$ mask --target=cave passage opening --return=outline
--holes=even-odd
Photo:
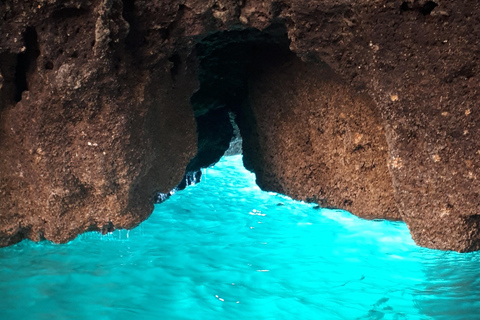
[[[190,100],[197,126],[198,146],[196,155],[187,166],[185,176],[176,188],[167,194],[159,193],[155,198],[156,203],[162,202],[177,190],[183,190],[186,186],[200,182],[202,174],[201,169],[209,167],[218,162],[224,155],[229,156],[243,153],[243,133],[249,132],[255,124],[252,119],[248,119],[245,111],[249,106],[249,85],[252,79],[267,69],[273,66],[282,64],[297,56],[289,49],[290,43],[285,24],[274,24],[263,30],[252,28],[237,30],[231,30],[216,32],[206,36],[198,42],[195,48],[195,53],[199,62],[199,88],[192,96]],[[253,170],[243,159],[246,169]]]
[[[275,24],[262,31],[251,28],[243,30],[238,30],[218,32],[208,36],[198,43],[196,47],[196,53],[200,63],[200,71],[199,75],[200,89],[191,97],[191,103],[197,123],[198,139],[198,150],[197,155],[188,165],[187,172],[197,170],[214,164],[220,159],[235,141],[241,139],[241,133],[247,130],[249,125],[244,121],[244,109],[248,108],[249,86],[250,80],[267,68],[284,62],[296,56],[289,48],[290,43],[285,26],[281,24]],[[232,145],[237,150],[229,150],[229,154],[242,153],[238,146]]]

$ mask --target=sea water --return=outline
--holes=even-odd
[[[480,253],[463,254],[425,249],[415,245],[404,223],[362,220],[344,211],[320,209],[314,205],[292,200],[282,195],[262,191],[254,184],[255,177],[243,168],[241,156],[223,158],[214,168],[205,169],[201,183],[187,188],[156,207],[151,217],[133,231],[120,230],[104,236],[97,233],[88,233],[67,244],[57,245],[48,242],[36,243],[25,241],[11,247],[0,249],[0,319],[252,319],[480,319]]]

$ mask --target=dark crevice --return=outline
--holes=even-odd
[[[10,53],[0,53],[0,74],[3,79],[2,83],[0,87],[0,112],[8,105],[14,104],[15,88],[15,77],[16,67],[18,55]],[[1,136],[1,130],[0,133]]]
[[[448,74],[444,79],[445,83],[450,83],[454,81],[455,79],[459,78],[467,80],[471,78],[475,75],[476,64],[474,63],[468,63],[464,65],[458,70],[453,71]]]
[[[159,30],[160,36],[163,41],[164,41],[168,38],[170,37],[170,32],[169,28],[163,28]]]
[[[133,23],[134,19],[134,15],[135,5],[134,0],[122,0],[123,4],[123,9],[122,13],[124,20],[128,22],[131,26]]]
[[[433,1],[428,1],[418,10],[424,15],[429,15],[434,9],[434,8],[438,6],[438,4]]]
[[[46,70],[52,70],[54,66],[52,61],[48,61],[44,64],[46,65],[44,66]]]
[[[32,73],[34,69],[36,64],[36,60],[40,54],[39,50],[36,30],[32,27],[28,27],[24,34],[25,47],[25,51],[17,56],[17,62],[15,76],[15,89],[14,96],[15,102],[19,102],[22,98],[22,93],[28,89],[28,76]]]
[[[402,12],[406,12],[406,11],[410,10],[410,8],[408,2],[403,2],[400,7],[400,11]]]
[[[174,54],[168,59],[172,64],[170,71],[172,79],[175,80],[175,79],[178,74],[181,63],[181,58],[179,54]]]
[[[163,28],[159,30],[160,36],[163,41],[167,40],[171,35],[174,30],[178,28],[180,24],[180,22],[188,9],[189,8],[184,5],[180,4],[174,20],[165,28]]]
[[[52,13],[52,18],[55,20],[65,19],[64,20],[77,17],[81,17],[89,12],[89,10],[84,8],[62,8]]]
[[[103,225],[101,229],[100,230],[102,234],[103,235],[104,235],[108,233],[112,232],[116,229],[115,228],[112,222],[110,220],[107,224]]]
[[[146,42],[145,37],[141,33],[138,27],[137,20],[135,14],[135,0],[122,0],[123,8],[122,15],[124,19],[129,25],[129,32],[126,39],[126,49],[132,52],[134,52],[139,48]]]
[[[407,1],[405,1],[400,5],[400,10],[401,12],[414,11],[420,12],[422,15],[426,16],[431,14],[431,13],[438,5],[436,2],[432,1],[426,1],[423,5],[417,2],[411,3]]]

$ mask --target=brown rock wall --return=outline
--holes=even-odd
[[[289,61],[260,70],[258,75],[253,77],[250,84],[250,100],[243,123],[244,149],[244,160],[248,168],[255,172],[259,186],[265,189],[287,194],[293,198],[315,202],[324,207],[341,208],[352,212],[361,217],[372,219],[376,218],[401,219],[394,197],[391,175],[387,166],[388,158],[388,149],[381,117],[374,103],[366,96],[359,95],[341,81],[327,65],[306,64],[293,56]],[[250,126],[246,128],[245,122],[249,122]]]
[[[308,67],[298,62],[257,74],[259,79],[250,79],[250,122],[242,130],[253,134],[245,150],[262,150],[262,157],[250,156],[251,166],[259,174],[261,187],[282,191],[295,197],[315,199],[325,205],[345,208],[364,217],[401,218],[407,222],[417,243],[428,247],[464,251],[480,249],[478,226],[480,157],[479,104],[480,1],[475,0],[437,1],[411,0],[374,1],[320,0],[307,1],[159,0],[29,1],[7,0],[0,4],[0,245],[6,245],[25,238],[65,241],[88,229],[104,229],[135,226],[150,214],[153,192],[167,192],[179,182],[188,163],[195,155],[197,137],[190,98],[198,87],[198,62],[195,57],[195,45],[210,33],[223,30],[264,29],[274,23],[286,24],[291,49]],[[321,67],[324,60],[334,71]]]
[[[305,57],[315,56],[325,61],[337,72],[359,90],[366,92],[373,98],[382,115],[389,149],[389,164],[392,172],[395,191],[400,211],[418,244],[434,248],[461,250],[478,250],[480,243],[477,220],[480,205],[478,176],[480,162],[479,151],[479,83],[478,62],[480,46],[479,39],[480,2],[476,1],[415,1],[367,2],[329,1],[295,2],[291,9],[290,30],[293,50]]]
[[[144,59],[144,53],[129,47],[127,39],[132,28],[123,18],[122,2],[116,1],[105,1],[96,3],[73,2],[69,3],[22,4],[31,8],[10,7],[13,16],[18,17],[15,24],[2,26],[2,30],[8,30],[17,36],[7,36],[2,43],[2,54],[16,59],[2,60],[2,73],[8,86],[2,93],[1,133],[0,146],[2,153],[0,164],[0,245],[7,245],[27,237],[34,240],[47,239],[57,242],[64,242],[87,230],[109,231],[115,228],[131,228],[147,218],[152,211],[154,191],[168,191],[181,181],[186,164],[195,154],[196,142],[195,123],[189,100],[195,89],[197,76],[194,68],[187,68],[188,63],[196,64],[180,51],[174,76],[171,71],[172,63],[168,59],[173,48],[165,47]],[[26,81],[19,96],[15,96],[22,73]],[[30,64],[19,72],[18,65],[22,58]],[[22,12],[34,12],[24,18],[17,13]],[[12,68],[16,70],[12,79]]]

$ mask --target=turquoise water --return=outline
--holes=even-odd
[[[415,246],[405,225],[397,222],[365,221],[342,211],[317,209],[312,205],[291,200],[278,194],[263,192],[254,184],[254,176],[243,168],[240,155],[221,159],[216,166],[205,171],[201,183],[179,192],[156,208],[151,217],[137,228],[128,232],[123,230],[104,236],[97,233],[88,233],[65,245],[56,245],[46,242],[38,244],[28,241],[0,250],[0,319],[307,319],[480,319],[480,253],[462,254],[425,249]]]

